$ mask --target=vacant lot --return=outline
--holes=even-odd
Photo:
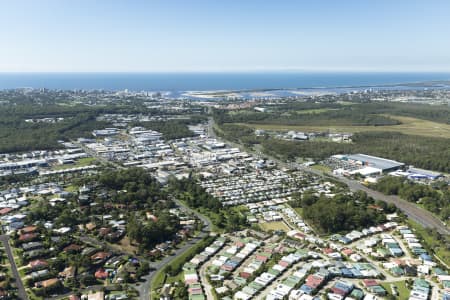
[[[401,132],[405,134],[450,138],[450,125],[415,118],[389,115],[390,118],[397,119],[403,123],[399,125],[377,126],[328,126],[325,124],[322,126],[306,126],[284,125],[262,124],[238,124],[251,127],[257,129],[281,131],[289,131],[291,130],[307,132],[322,131],[328,131],[332,133],[350,133],[368,131],[388,131]]]
[[[280,222],[271,222],[261,223],[259,224],[262,229],[262,230],[266,231],[275,230],[282,230],[286,232],[287,232],[290,230],[288,226],[283,222],[282,221]]]
[[[406,300],[409,299],[410,290],[406,287],[406,285],[405,281],[399,281],[397,282],[392,283],[386,282],[387,283],[382,283],[382,285],[386,290],[388,293],[392,295],[391,283],[392,284],[395,286],[396,286],[398,292],[398,296],[396,296],[396,299],[402,300]]]
[[[86,157],[88,158],[82,158],[75,162],[75,164],[59,165],[54,167],[53,170],[61,170],[79,167],[84,167],[90,165],[95,164],[96,160],[97,159],[90,157]]]

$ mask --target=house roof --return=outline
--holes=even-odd
[[[47,261],[41,259],[37,259],[35,260],[34,260],[29,263],[30,267],[35,268],[33,267],[44,266],[48,266],[48,265]]]
[[[55,278],[50,278],[52,279],[48,279],[40,282],[37,284],[45,288],[48,287],[52,286],[59,283],[59,279]]]
[[[27,226],[23,228],[19,231],[23,234],[26,233],[31,233],[37,230],[38,227],[36,226]]]
[[[99,252],[98,252],[91,256],[91,259],[94,260],[102,260],[107,258],[110,257],[110,253],[101,251]]]
[[[22,241],[34,239],[34,238],[38,236],[37,235],[36,233],[27,233],[23,234],[19,236],[19,240]]]
[[[95,273],[95,278],[100,279],[106,279],[108,276],[108,272],[102,268],[98,269]]]
[[[69,244],[71,245],[67,246],[63,249],[64,252],[75,251],[79,251],[83,248],[79,245],[75,244]]]

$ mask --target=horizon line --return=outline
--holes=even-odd
[[[435,73],[450,74],[450,70],[436,70],[430,69],[426,70],[406,69],[344,69],[346,68],[338,69],[301,69],[285,68],[287,69],[275,68],[271,69],[266,69],[209,69],[189,70],[185,69],[175,70],[112,70],[108,71],[102,70],[79,70],[75,71],[63,70],[53,70],[43,71],[29,70],[19,71],[15,70],[7,71],[0,71],[0,74],[163,74],[186,73],[197,74],[206,73]]]

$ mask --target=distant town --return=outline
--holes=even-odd
[[[377,299],[450,300],[450,90],[444,87],[398,90],[362,90],[281,96],[269,91],[240,97],[239,92],[196,92],[171,98],[161,92],[16,89],[0,91],[0,198],[1,246],[0,299],[103,300],[137,299],[310,300]]]

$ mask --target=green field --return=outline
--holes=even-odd
[[[289,131],[291,130],[307,132],[313,132],[317,131],[335,133],[351,133],[367,131],[383,131],[400,132],[405,134],[427,136],[435,137],[450,138],[450,125],[415,118],[398,116],[386,115],[403,123],[399,125],[375,126],[328,126],[325,124],[322,126],[305,126],[287,125],[265,124],[258,124],[236,123],[236,125],[242,125],[257,129],[280,131]]]
[[[406,286],[406,282],[404,281],[399,281],[397,282],[388,282],[382,283],[382,285],[391,296],[392,294],[391,288],[391,284],[392,284],[397,287],[397,290],[399,294],[400,295],[396,296],[395,295],[396,299],[402,300],[406,300],[409,299],[410,291]]]
[[[92,157],[88,157],[86,158],[82,158],[76,161],[75,164],[60,165],[53,167],[53,170],[61,170],[79,167],[82,167],[94,164],[96,161],[96,159]]]
[[[295,111],[296,114],[316,114],[330,111],[334,110],[338,110],[335,108],[319,108],[317,109],[308,109]]]
[[[282,221],[280,222],[270,222],[260,223],[259,226],[260,226],[262,230],[267,231],[274,230],[282,230],[286,232],[287,232],[290,230],[288,226],[283,222]]]
[[[432,249],[437,257],[442,261],[450,265],[450,251],[447,246],[445,240],[441,241],[437,240],[432,236],[420,225],[412,220],[408,219],[407,222],[419,237],[423,239],[425,244],[427,248]]]
[[[197,253],[198,253],[205,247],[211,243],[206,241],[208,240],[208,236],[201,241],[197,243],[181,254],[175,257],[167,266],[171,266],[173,270],[181,269],[184,264],[192,257]],[[180,280],[183,281],[183,273],[182,269],[176,276],[169,276],[165,277],[165,267],[158,270],[156,275],[151,282],[152,292],[157,289],[162,287],[164,283],[170,283],[175,282]]]
[[[293,208],[297,213],[301,218],[303,214],[303,208],[299,207],[294,207],[296,208]]]
[[[332,171],[333,170],[329,167],[324,165],[318,164],[314,164],[316,165],[312,165],[311,168],[322,172],[325,173],[331,173]]]

